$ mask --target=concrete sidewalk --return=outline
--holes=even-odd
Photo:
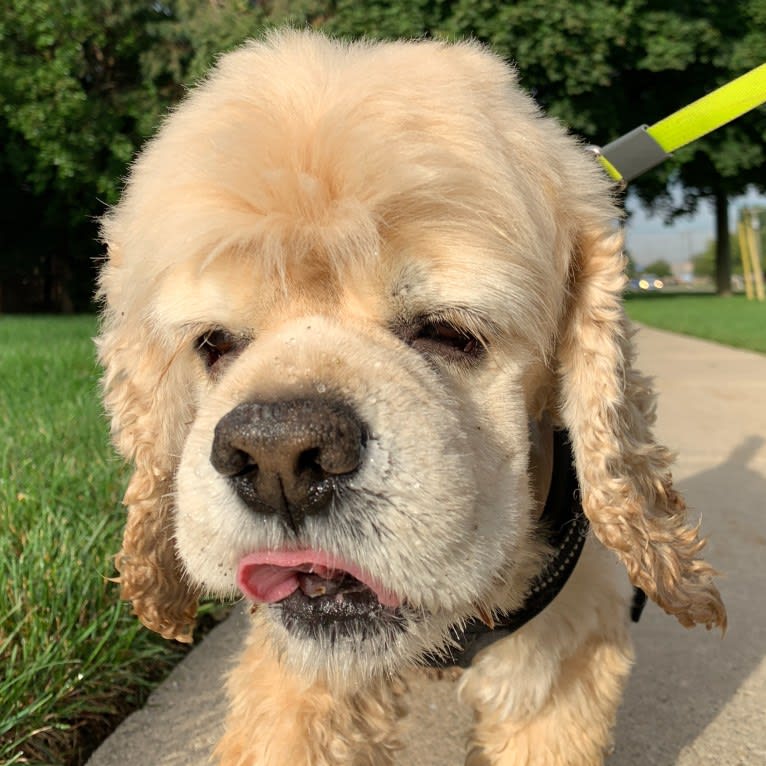
[[[639,334],[639,368],[655,376],[660,395],[658,436],[681,454],[674,474],[691,507],[702,516],[704,533],[711,538],[706,557],[726,576],[719,582],[729,611],[729,630],[724,640],[699,628],[689,632],[651,604],[634,630],[638,659],[619,717],[616,753],[608,760],[609,766],[766,766],[766,438],[766,357],[645,328]],[[145,708],[127,719],[90,759],[87,766],[204,766],[220,733],[225,707],[222,677],[234,662],[245,627],[243,615],[237,614],[215,629],[151,696]],[[469,714],[456,704],[452,682],[417,679],[412,680],[411,714],[406,722],[408,747],[398,762],[407,766],[463,766],[463,749],[470,722]]]

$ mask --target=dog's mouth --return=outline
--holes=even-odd
[[[332,557],[322,551],[302,550],[298,551],[264,551],[247,555],[240,561],[237,574],[237,584],[247,598],[257,603],[278,605],[283,624],[288,630],[306,633],[315,638],[325,634],[332,638],[343,636],[363,636],[386,624],[399,622],[400,600],[359,566]]]

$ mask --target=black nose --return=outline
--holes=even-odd
[[[240,404],[224,416],[216,426],[211,455],[211,463],[218,472],[229,479],[241,499],[254,511],[268,514],[277,513],[296,532],[307,515],[322,513],[327,509],[343,478],[347,478],[359,468],[366,439],[366,430],[351,408],[339,402],[317,398],[292,400],[268,403],[250,402]]]

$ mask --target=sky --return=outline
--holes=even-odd
[[[709,240],[715,238],[715,221],[711,203],[702,202],[698,211],[694,216],[678,219],[670,226],[664,225],[661,216],[650,217],[635,199],[629,195],[626,206],[633,214],[626,226],[626,246],[638,266],[644,266],[658,259],[663,259],[671,263],[682,263],[704,250]],[[755,204],[766,206],[766,197],[759,195],[753,191],[742,197],[733,198],[729,203],[730,228],[734,227],[742,207]]]

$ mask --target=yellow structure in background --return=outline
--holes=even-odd
[[[760,217],[756,211],[743,208],[738,226],[738,232],[746,295],[748,300],[756,299],[760,301],[765,301],[764,287],[762,250],[761,246]]]

